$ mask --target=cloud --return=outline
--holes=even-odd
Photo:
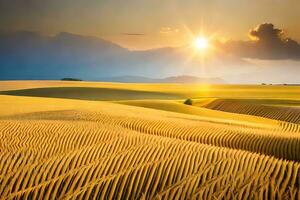
[[[122,33],[122,35],[136,36],[143,36],[147,34],[142,33]]]
[[[179,31],[179,29],[175,28],[174,29],[170,27],[161,27],[159,33],[162,34],[167,34],[178,33]]]
[[[265,23],[258,26],[258,27],[250,31],[249,34],[251,37],[256,38],[261,41],[273,41],[271,42],[277,41],[281,41],[284,33],[283,34],[283,30],[275,28],[273,24],[269,23]]]
[[[227,51],[231,53],[239,56],[248,58],[267,59],[279,60],[280,59],[287,59],[300,60],[300,44],[296,41],[292,39],[285,36],[285,32],[281,29],[277,28],[271,23],[265,23],[261,24],[254,29],[250,30],[249,35],[252,40],[248,41],[229,41],[223,44],[223,48]]]

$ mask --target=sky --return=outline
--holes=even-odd
[[[0,0],[0,29],[7,31],[22,30],[27,30],[40,32],[48,35],[52,35],[62,32],[67,32],[84,35],[94,36],[106,39],[112,41],[130,49],[136,50],[156,48],[168,46],[179,46],[191,42],[192,38],[198,35],[204,35],[207,37],[213,37],[221,41],[234,40],[249,40],[249,30],[254,28],[263,23],[271,23],[282,30],[290,37],[297,41],[300,41],[300,27],[299,23],[300,15],[300,0],[294,0],[193,0]]]

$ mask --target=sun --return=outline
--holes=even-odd
[[[209,46],[209,42],[207,38],[203,37],[199,37],[195,39],[194,44],[196,48],[200,50],[204,50],[208,48]]]

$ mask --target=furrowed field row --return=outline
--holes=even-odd
[[[83,114],[81,120],[88,120],[100,122],[105,124],[116,125],[132,130],[149,134],[180,139],[185,140],[214,145],[246,150],[275,156],[281,158],[300,161],[299,155],[300,147],[300,135],[296,132],[285,132],[281,130],[277,130],[246,128],[244,127],[211,123],[181,119],[161,117],[151,118],[143,116],[131,117],[112,115],[105,115],[101,113],[95,113],[91,114]]]
[[[14,149],[31,148],[37,145],[41,148],[48,145],[42,142],[45,141],[54,140],[62,149],[52,150],[62,152],[68,149],[77,148],[83,145],[88,145],[92,142],[92,138],[97,141],[102,141],[97,131],[92,132],[93,129],[100,130],[99,128],[104,126],[111,131],[109,127],[114,127],[116,126],[143,133],[173,138],[218,146],[237,149],[241,149],[273,156],[280,158],[299,161],[300,159],[300,135],[295,132],[285,132],[278,130],[273,130],[258,128],[246,128],[238,126],[211,123],[199,121],[194,121],[183,119],[162,117],[158,116],[153,118],[142,116],[131,117],[119,116],[117,114],[109,115],[102,113],[74,111],[70,111],[69,115],[76,116],[76,120],[80,121],[78,128],[74,130],[73,121],[68,121],[68,123],[60,122],[55,123],[53,120],[39,120],[40,123],[32,124],[32,121],[17,120],[14,124],[8,125],[9,122],[2,121],[4,129],[0,133],[3,139],[3,145],[5,145],[2,151],[13,151]],[[32,138],[31,132],[41,133]],[[73,132],[82,132],[77,137]],[[53,114],[59,116],[64,114],[58,112]],[[10,132],[17,134],[12,138]],[[21,137],[16,135],[23,133]],[[52,121],[52,124],[47,122]]]
[[[54,151],[47,147],[49,154],[40,152],[46,159],[35,160],[39,153],[33,154],[32,164],[24,156],[19,156],[14,162],[26,163],[24,168],[14,173],[6,173],[1,182],[0,192],[2,197],[10,199],[15,198],[32,198],[45,199],[94,198],[98,197],[114,199],[143,198],[179,199],[179,193],[188,198],[236,197],[240,199],[251,198],[255,196],[263,196],[267,198],[287,196],[291,198],[295,198],[300,195],[298,190],[300,179],[298,162],[284,161],[269,157],[238,150],[232,150],[181,140],[144,134],[122,128],[118,125],[111,131],[105,131],[107,124],[89,126],[81,122],[72,122],[72,128],[65,127],[61,129],[70,131],[75,137],[69,138],[64,136],[65,133],[55,126],[62,126],[59,121],[30,121],[30,127],[36,127],[28,132],[20,132],[15,130],[13,137],[19,136],[26,140],[26,136],[21,135],[30,133],[30,143],[41,139],[43,143],[55,146],[63,144],[55,141],[60,140],[74,140],[74,142],[81,143],[81,147],[75,146],[73,150],[64,147],[65,154],[61,156],[56,155]],[[8,122],[17,125],[23,130],[27,130],[28,121]],[[1,156],[1,169],[11,168],[10,158],[3,161]],[[51,134],[43,129],[53,127],[60,134],[52,134],[57,140],[51,139]],[[88,134],[82,134],[84,124],[87,128]],[[26,154],[26,148],[22,147],[22,151]],[[233,183],[232,177],[238,177]],[[39,148],[38,144],[31,148]],[[82,141],[88,141],[84,146]],[[278,188],[273,193],[272,188]],[[230,188],[223,188],[228,184]],[[97,137],[102,138],[101,142]]]
[[[251,115],[259,116],[272,119],[289,122],[297,124],[300,124],[300,109],[298,108],[281,107],[265,105],[249,103],[241,102],[237,100],[218,99],[206,105],[205,107],[210,109],[223,111],[228,112],[244,114]],[[297,132],[300,132],[300,126],[297,126]]]

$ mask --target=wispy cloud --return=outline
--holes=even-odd
[[[120,33],[123,35],[136,36],[144,36],[147,34],[143,33]]]
[[[180,30],[176,28],[166,27],[161,27],[159,33],[161,34],[165,34],[178,33]]]

